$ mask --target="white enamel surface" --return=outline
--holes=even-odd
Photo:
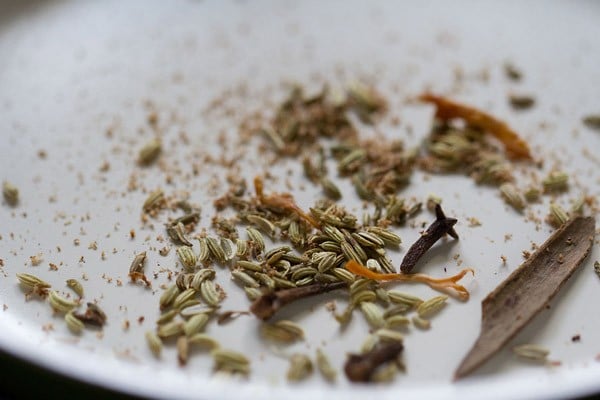
[[[194,151],[216,149],[216,134],[224,130],[234,137],[240,119],[250,111],[281,98],[282,82],[298,81],[314,89],[326,81],[339,85],[354,79],[372,81],[390,100],[391,114],[401,118],[399,128],[383,121],[379,129],[388,137],[398,136],[415,145],[426,134],[432,113],[428,107],[404,104],[404,100],[428,88],[487,108],[519,130],[549,169],[556,161],[577,180],[570,192],[559,199],[563,204],[583,193],[600,196],[599,165],[600,134],[582,127],[581,116],[600,111],[598,88],[600,84],[600,4],[593,2],[317,2],[136,2],[58,2],[0,4],[0,180],[8,179],[19,186],[22,200],[18,208],[0,207],[0,257],[5,261],[0,276],[0,302],[7,306],[0,314],[0,345],[4,350],[61,373],[121,391],[155,397],[236,398],[362,398],[366,396],[389,398],[558,398],[599,391],[600,320],[595,309],[600,299],[600,282],[591,269],[600,256],[597,245],[580,269],[546,310],[511,343],[535,342],[551,349],[551,358],[563,362],[560,367],[546,368],[518,362],[505,350],[465,382],[451,383],[452,373],[479,333],[480,300],[523,261],[521,252],[543,242],[552,229],[542,222],[540,230],[507,207],[492,188],[476,186],[465,177],[415,175],[405,194],[423,199],[431,192],[443,196],[446,213],[457,217],[461,241],[443,246],[427,257],[422,271],[439,276],[470,265],[477,273],[466,283],[473,296],[467,304],[453,300],[433,321],[431,331],[410,330],[406,335],[406,373],[389,386],[365,387],[349,385],[341,375],[338,384],[330,387],[317,374],[305,383],[291,386],[283,379],[288,362],[259,339],[257,320],[243,317],[223,327],[211,326],[208,331],[226,347],[242,351],[252,358],[252,377],[246,382],[232,383],[210,377],[211,360],[206,354],[194,353],[187,368],[178,368],[172,343],[159,361],[151,357],[142,334],[153,327],[164,272],[153,283],[154,292],[127,283],[127,269],[134,253],[157,246],[156,236],[163,233],[160,221],[153,230],[142,227],[138,214],[146,194],[126,191],[137,150],[152,135],[146,123],[148,100],[156,107],[167,154],[162,159],[182,171],[173,173],[173,185],[167,185],[163,174],[152,168],[139,171],[141,187],[190,192],[192,201],[203,204],[201,226],[208,226],[213,211],[209,203],[226,185],[214,191],[206,189],[215,167],[201,166],[199,177],[189,178]],[[110,318],[101,339],[92,330],[75,339],[44,302],[25,300],[14,276],[19,272],[34,273],[64,291],[64,280],[86,274],[86,299],[97,299]],[[347,352],[357,351],[369,330],[358,312],[347,330],[342,333],[320,300],[308,303],[312,311],[284,312],[304,325],[308,340],[282,351],[313,353],[320,344],[340,370]],[[229,295],[223,309],[244,309],[248,302],[225,270],[217,268],[218,279]],[[511,91],[534,94],[538,103],[532,111],[517,113],[509,109],[506,98]],[[177,266],[174,250],[164,258],[149,250],[149,272]],[[502,64],[510,59],[523,70],[526,80],[516,85],[503,78]],[[402,251],[390,253],[396,265],[420,229],[405,227],[398,230],[403,239]],[[235,112],[226,116],[221,107],[207,112],[209,103],[229,89],[225,104]],[[348,182],[343,182],[344,204],[359,212],[359,204]],[[294,192],[303,207],[310,205],[318,193],[308,185],[306,191]],[[261,159],[244,167],[242,173],[250,177],[265,170],[267,162]],[[435,294],[425,287],[411,286],[404,290],[427,297]],[[459,66],[465,74],[463,85],[455,88],[454,72]],[[548,199],[532,209],[542,219],[549,204]],[[43,253],[44,263],[31,267],[28,256]],[[483,226],[468,227],[467,217],[478,217]],[[429,223],[432,214],[425,212],[416,217],[419,223]],[[346,304],[342,295],[330,295],[340,309]],[[191,140],[185,147],[178,138],[183,129]],[[111,161],[109,173],[98,172],[105,160]],[[273,173],[285,177],[285,167],[275,167]],[[478,78],[484,70],[489,72],[489,83]],[[58,271],[50,271],[47,263],[61,264]],[[36,155],[43,148],[49,156],[43,160]],[[126,318],[132,324],[126,332],[121,325]],[[92,240],[98,243],[98,250],[87,249]],[[54,331],[44,332],[42,328],[52,322]],[[570,341],[574,334],[582,335],[579,343]],[[104,134],[111,127],[114,133],[112,140]],[[451,257],[460,254],[461,268]],[[128,238],[133,227],[137,238]],[[508,257],[504,267],[499,256]]]

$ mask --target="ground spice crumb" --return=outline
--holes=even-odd
[[[468,224],[469,222],[469,227],[478,227],[482,225],[482,224],[479,219],[478,219],[475,217],[469,217],[468,219],[467,217]]]
[[[577,335],[572,336],[571,341],[574,342],[580,342],[581,338],[581,335],[579,334],[575,334]]]
[[[522,255],[524,259],[528,259],[531,255],[532,254],[528,251],[527,250],[523,250],[522,253]]]
[[[53,271],[58,271],[58,267],[57,265],[53,263],[49,263],[49,269]]]
[[[507,261],[507,257],[505,255],[501,255],[502,264],[505,265],[506,265]]]
[[[534,106],[535,102],[535,98],[531,96],[527,95],[519,95],[513,94],[509,96],[509,102],[512,108],[516,110],[523,110],[528,109]]]
[[[43,256],[40,252],[40,254],[34,255],[29,257],[32,266],[36,266],[40,265],[43,260]]]

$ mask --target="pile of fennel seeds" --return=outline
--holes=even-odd
[[[224,295],[210,271],[217,266],[228,266],[234,279],[242,285],[249,299],[255,299],[264,287],[269,290],[306,285],[316,282],[344,282],[356,285],[356,291],[347,309],[334,315],[342,324],[347,322],[354,310],[360,311],[373,328],[384,329],[404,326],[412,322],[419,328],[428,329],[430,322],[417,313],[410,318],[404,314],[415,309],[389,300],[378,283],[356,278],[343,269],[341,259],[356,259],[374,270],[383,272],[394,270],[385,256],[385,249],[398,245],[391,225],[401,225],[421,211],[422,205],[403,198],[396,193],[409,182],[412,169],[421,166],[419,149],[405,149],[400,140],[390,145],[358,140],[356,136],[344,133],[339,142],[327,150],[320,146],[316,152],[297,154],[292,151],[283,151],[301,159],[308,180],[321,186],[325,196],[332,200],[343,201],[343,197],[335,182],[335,175],[349,178],[360,198],[373,204],[375,211],[358,216],[344,214],[333,202],[324,202],[313,207],[327,222],[332,223],[324,237],[315,238],[306,232],[310,229],[303,222],[293,218],[274,219],[272,215],[259,212],[241,213],[229,191],[218,207],[232,207],[238,212],[234,222],[220,219],[212,223],[219,235],[206,235],[195,241],[195,226],[198,222],[193,210],[182,203],[183,215],[176,221],[168,221],[166,231],[175,249],[170,256],[179,258],[182,269],[177,284],[164,291],[167,300],[174,292],[176,297],[159,305],[163,311],[158,328],[147,333],[150,348],[158,355],[164,338],[175,338],[180,364],[186,364],[191,346],[202,346],[213,352],[216,370],[248,374],[250,363],[220,347],[217,342],[202,332],[206,324],[221,321],[219,305]],[[362,122],[373,122],[379,113],[385,110],[384,102],[370,89],[359,85],[348,92],[346,99],[334,105],[333,113],[357,112]],[[324,121],[307,119],[291,125],[305,126],[297,131],[310,133],[299,135],[294,129],[266,128],[265,138],[286,149],[286,138],[307,137],[321,130],[310,127],[334,126],[347,124],[337,116]],[[567,188],[559,170],[547,176],[557,178],[522,195],[535,202],[542,193],[563,193]],[[160,190],[148,197],[143,207],[148,218],[158,218],[164,193]],[[160,154],[160,142],[153,140],[140,151],[139,164],[151,165]],[[303,98],[296,90],[291,101],[314,105],[327,100],[327,92],[316,98]],[[133,261],[130,273],[132,280],[144,282],[143,268]],[[330,172],[322,167],[322,158],[333,157],[338,165],[337,171]],[[289,239],[290,249],[270,246],[269,238]],[[323,251],[306,254],[296,249],[315,244]],[[569,211],[561,213],[555,206],[554,214],[558,223]],[[579,212],[586,201],[578,201],[571,212]],[[495,174],[494,163],[489,163],[491,176]],[[239,187],[233,187],[232,192],[240,194]],[[301,141],[297,148],[304,148],[305,142]],[[169,253],[166,246],[163,251],[165,255]],[[318,135],[313,143],[319,144]],[[244,226],[237,232],[240,222]]]

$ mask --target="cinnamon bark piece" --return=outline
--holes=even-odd
[[[577,217],[568,221],[559,229],[528,259],[482,301],[482,322],[480,335],[472,348],[463,360],[455,373],[455,379],[459,379],[468,375],[494,355],[545,307],[588,255],[592,246],[595,230],[595,219],[591,217]]]

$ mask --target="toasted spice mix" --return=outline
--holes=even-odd
[[[421,330],[431,329],[431,318],[449,304],[447,295],[438,295],[425,300],[388,286],[394,282],[420,283],[461,300],[468,300],[470,293],[462,280],[473,268],[464,268],[454,275],[438,277],[413,272],[422,256],[446,234],[457,240],[456,218],[446,217],[441,207],[442,199],[434,195],[422,200],[400,195],[417,168],[430,172],[460,172],[471,176],[477,183],[494,185],[508,204],[521,213],[544,196],[555,196],[569,189],[569,174],[555,169],[522,192],[515,183],[512,166],[516,161],[531,167],[532,154],[527,143],[509,125],[482,110],[425,92],[418,100],[435,105],[434,126],[421,147],[408,148],[402,140],[361,139],[359,125],[374,126],[390,107],[387,102],[374,88],[355,82],[339,95],[326,88],[311,96],[297,85],[275,111],[272,120],[251,131],[274,157],[298,161],[308,182],[320,191],[324,197],[305,207],[292,194],[297,188],[286,181],[289,192],[269,190],[277,182],[271,171],[256,171],[253,178],[254,194],[247,183],[224,158],[220,162],[231,170],[226,179],[231,188],[213,203],[217,212],[206,227],[199,227],[201,209],[186,195],[168,193],[171,189],[144,189],[141,220],[144,227],[160,226],[160,248],[137,252],[127,273],[132,283],[142,282],[151,291],[151,280],[166,272],[169,282],[158,293],[156,326],[144,333],[149,352],[159,359],[167,347],[173,347],[180,367],[186,366],[195,355],[194,347],[210,352],[215,374],[247,376],[252,372],[249,354],[224,348],[211,336],[214,330],[242,315],[254,314],[260,338],[281,345],[306,342],[308,346],[314,345],[310,335],[294,318],[305,303],[320,306],[334,296],[347,305],[337,311],[331,302],[325,305],[343,330],[356,313],[361,313],[371,330],[360,354],[350,354],[342,370],[351,382],[389,382],[404,368],[398,357],[404,349],[403,334],[398,331],[412,325]],[[455,375],[462,378],[487,359],[540,310],[540,301],[551,298],[589,251],[588,239],[593,237],[593,219],[573,216],[582,214],[586,198],[578,199],[568,213],[552,200],[548,222],[560,228],[540,249],[484,301],[483,334]],[[23,289],[47,299],[54,312],[64,313],[64,323],[73,334],[84,335],[87,324],[102,328],[109,318],[95,302],[88,302],[85,312],[77,312],[84,295],[83,285],[73,277],[66,283],[80,299],[75,300],[52,289],[50,284],[31,274],[21,273],[16,276]],[[394,230],[398,227],[418,228],[416,219],[426,208],[435,212],[436,219],[405,253],[398,272],[387,251],[402,251],[402,239]],[[222,310],[227,294],[218,282],[216,268],[226,271],[249,299],[249,311]],[[136,158],[137,168],[147,171],[162,168],[167,156],[159,134],[141,147]],[[299,352],[290,356],[286,378],[293,383],[309,378],[314,369],[311,357]],[[314,365],[327,382],[336,382],[337,372],[323,349],[317,347]],[[344,178],[364,204],[363,214],[356,216],[342,204],[350,195],[340,190]],[[514,349],[523,358],[546,360],[546,350],[528,344]],[[6,181],[3,185],[4,201],[13,207],[19,201],[18,189]],[[546,293],[524,303],[520,292],[525,281]],[[534,97],[512,95],[509,100],[513,108],[526,109],[535,105]],[[153,250],[176,265],[156,272]],[[155,134],[159,132],[158,115],[153,111],[147,120]],[[513,65],[506,67],[507,77],[517,81],[522,75]],[[128,228],[131,242],[139,240],[141,228]],[[515,322],[511,317],[517,308],[522,318]],[[594,119],[585,118],[584,123],[594,129]],[[168,176],[164,188],[170,188],[174,177]],[[509,306],[512,315],[495,309]],[[132,177],[129,186],[136,189],[138,183]],[[566,246],[553,246],[565,237]],[[147,317],[139,316],[138,321],[142,325]],[[194,165],[194,177],[201,169]]]

